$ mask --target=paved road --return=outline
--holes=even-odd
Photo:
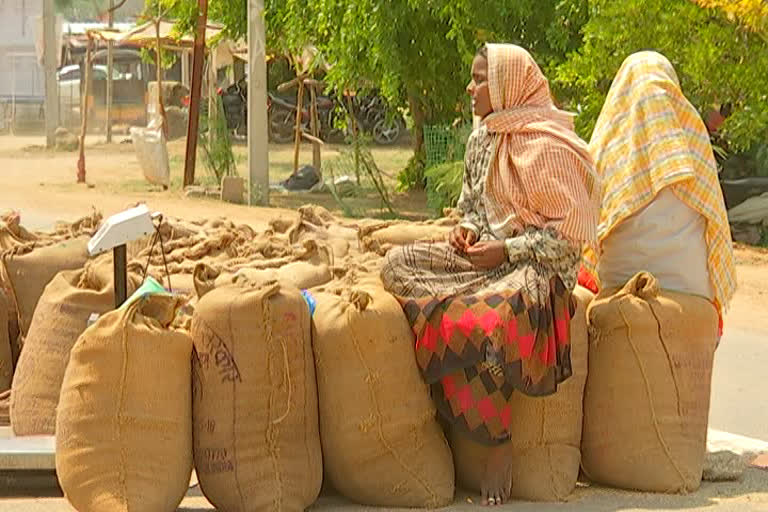
[[[711,408],[710,413],[710,426],[716,429],[768,441],[768,345],[768,332],[746,329],[740,326],[727,329],[716,355],[713,379]]]
[[[730,325],[727,330],[716,356],[712,388],[710,426],[714,429],[768,441],[768,395],[764,381],[768,367],[768,332],[741,325]],[[515,503],[503,508],[517,512],[592,511],[600,512],[673,510],[731,512],[768,511],[768,472],[750,469],[741,483],[704,484],[700,491],[690,496],[663,496],[620,492],[602,489],[577,489],[570,504],[531,504]],[[72,512],[72,508],[61,497],[39,498],[4,498],[0,489],[0,512]],[[312,510],[334,512],[344,510],[368,510],[334,498],[322,498]],[[214,510],[202,496],[189,496],[179,510],[193,512]],[[42,229],[50,227],[50,216],[24,211],[25,226]],[[449,510],[478,510],[477,506],[467,503],[467,495],[461,495]],[[39,492],[31,495],[46,495]]]

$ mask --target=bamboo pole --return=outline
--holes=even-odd
[[[92,62],[91,63],[93,40],[89,34],[86,52],[85,63],[84,89],[81,95],[81,130],[79,142],[79,155],[77,167],[78,171],[77,176],[77,183],[86,183],[85,142],[87,127],[87,122],[89,115],[89,102],[91,70]]]

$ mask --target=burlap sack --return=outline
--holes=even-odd
[[[22,255],[6,255],[3,260],[12,300],[18,315],[20,331],[25,337],[29,331],[33,315],[39,299],[48,283],[60,272],[64,270],[73,270],[82,268],[88,258],[87,247],[88,237],[82,237],[54,245],[37,249]]]
[[[589,307],[590,333],[590,371],[585,394],[585,418],[582,445],[584,474],[597,483],[633,490],[674,493],[695,491],[700,484],[705,456],[712,370],[718,323],[716,309],[705,299],[660,290],[654,276],[641,272],[620,291],[603,291]]]
[[[189,334],[171,326],[181,299],[165,295],[155,295],[138,301],[125,309],[108,313],[82,335],[74,347],[64,380],[57,418],[56,469],[60,484],[71,504],[80,512],[174,512],[187,491],[192,467],[191,386],[191,363],[192,341]]]
[[[10,326],[9,319],[10,305],[3,290],[0,287],[0,392],[4,391],[10,388],[13,375],[13,369],[14,365],[12,347],[10,336]]]
[[[445,241],[453,226],[440,223],[398,223],[377,229],[370,227],[361,228],[359,233],[360,243],[364,250],[375,252],[382,256],[393,247],[407,245],[422,241]]]
[[[0,394],[0,427],[5,427],[10,426],[10,408],[11,390],[6,390]]]
[[[209,290],[198,302],[193,319],[192,330],[195,347],[193,362],[193,415],[195,467],[203,493],[217,509],[229,512],[262,511],[302,511],[313,503],[319,494],[322,478],[322,460],[318,427],[316,380],[312,354],[309,310],[300,292],[273,282],[262,285],[230,285]]]
[[[53,435],[55,431],[55,416],[61,387],[70,352],[78,337],[85,331],[91,313],[102,314],[114,309],[114,291],[113,280],[106,267],[90,264],[81,270],[67,271],[57,274],[45,289],[40,299],[14,375],[12,387],[14,391],[11,406],[12,425],[16,435]],[[135,273],[129,273],[128,281],[129,295],[137,287],[139,279]]]
[[[317,307],[314,317],[313,343],[318,379],[322,447],[325,471],[333,487],[350,499],[368,506],[436,508],[448,505],[453,500],[455,481],[451,453],[437,420],[435,408],[417,367],[413,351],[414,337],[398,301],[379,287],[356,288],[342,297],[329,294],[316,295]]]
[[[539,398],[528,397],[520,393],[513,394],[512,409],[512,439],[503,447],[509,454],[513,483],[512,494],[514,498],[531,501],[563,501],[574,491],[579,473],[582,426],[582,402],[587,375],[588,351],[587,317],[585,310],[595,295],[583,288],[577,287],[573,295],[577,302],[577,307],[571,326],[572,366],[574,375],[559,386],[557,393],[549,397]],[[469,490],[480,492],[482,480],[491,448],[476,443],[458,434],[452,434],[451,442],[459,482]]]

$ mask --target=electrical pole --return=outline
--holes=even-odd
[[[111,38],[108,42],[107,53],[107,80],[106,103],[106,143],[112,143],[112,117],[113,95],[113,75],[114,63],[113,50],[114,44]],[[108,26],[111,30],[114,26],[114,0],[109,0],[108,22]]]
[[[249,204],[267,206],[269,202],[269,165],[268,146],[266,40],[264,14],[264,0],[249,0],[248,21],[248,63],[249,67],[247,108],[248,114],[248,154],[249,176]]]
[[[57,71],[58,53],[62,50],[58,46],[56,20],[54,0],[43,0],[43,47],[45,86],[45,100],[44,109],[45,113],[46,147],[51,148],[55,146],[56,138],[55,132],[59,124],[59,111]]]

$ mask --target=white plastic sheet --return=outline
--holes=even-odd
[[[162,186],[166,188],[170,186],[170,172],[167,145],[162,128],[162,118],[154,115],[147,127],[132,127],[130,132],[136,154],[146,180],[153,184]]]

